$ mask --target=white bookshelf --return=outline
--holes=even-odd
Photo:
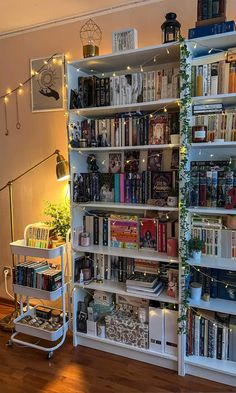
[[[193,356],[185,357],[186,347],[186,341],[184,336],[179,336],[178,345],[178,356],[155,352],[134,347],[99,337],[77,332],[76,320],[78,301],[83,300],[85,291],[99,289],[117,294],[127,295],[124,284],[106,281],[101,284],[93,282],[85,286],[75,282],[73,288],[73,312],[75,317],[73,324],[73,345],[82,345],[175,370],[181,375],[190,374],[236,386],[236,366],[235,362]],[[147,71],[157,66],[170,63],[179,64],[180,53],[178,44],[166,44],[129,51],[122,53],[117,53],[71,62],[68,67],[68,89],[72,88],[79,75],[94,75],[92,74],[111,76],[115,71],[116,75],[127,73],[127,66],[131,67],[131,72],[140,72],[140,65],[146,63]],[[124,112],[148,111],[152,112],[165,107],[171,110],[178,107],[179,99],[171,98],[151,102],[109,107],[88,108],[69,110],[69,117],[74,118],[78,117],[92,119]],[[202,64],[200,56],[204,56],[204,61],[218,61],[224,57],[224,52],[208,54],[209,48],[217,48],[221,50],[236,46],[236,32],[187,41],[187,44],[192,56],[190,60],[193,64]],[[168,145],[104,147],[69,148],[71,172],[72,177],[79,165],[81,172],[87,172],[86,159],[89,153],[94,153],[103,159],[109,152],[137,150],[144,152],[150,149],[163,150],[166,155],[174,148],[181,148],[181,145]],[[131,257],[148,260],[153,260],[170,264],[177,263],[181,269],[181,260],[177,258],[170,258],[165,254],[147,250],[133,250],[96,246],[84,247],[73,245],[73,258],[80,256],[86,252],[111,256]],[[72,204],[72,225],[82,225],[82,219],[83,211],[88,209],[114,211],[124,211],[126,214],[151,210],[165,213],[174,211],[179,214],[178,208],[160,207],[155,206],[93,202]],[[189,146],[190,160],[205,160],[224,159],[235,154],[236,141],[220,143],[194,143]],[[222,312],[236,315],[235,302],[222,299],[211,299],[209,303],[201,301],[197,303],[190,302],[190,306],[202,309]],[[214,258],[203,256],[198,264],[189,259],[189,265],[199,266],[236,271],[236,261],[225,258]],[[236,106],[236,93],[202,97],[193,97],[192,104],[222,103],[226,106]],[[236,214],[236,209],[229,210],[222,208],[188,207],[188,220],[192,214],[201,215],[216,215],[223,216]],[[180,289],[179,299],[175,301],[167,299],[165,290],[156,298],[161,301],[169,303],[181,303],[181,287]],[[152,59],[156,56],[158,60],[155,65]],[[137,293],[129,295],[137,298]],[[150,300],[152,297],[145,296]]]

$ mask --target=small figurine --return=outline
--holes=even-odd
[[[99,168],[96,162],[96,156],[94,154],[90,154],[87,158],[88,170],[94,173],[97,172],[98,172]]]

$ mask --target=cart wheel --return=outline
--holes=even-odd
[[[6,344],[7,347],[12,347],[13,345],[13,344],[12,340],[8,340],[8,342]]]
[[[49,352],[47,355],[47,358],[48,360],[52,358],[53,356],[53,352]]]

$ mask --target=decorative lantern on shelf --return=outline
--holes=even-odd
[[[161,27],[163,32],[163,43],[165,43],[177,41],[180,35],[180,31],[181,25],[176,19],[177,15],[173,12],[171,12],[166,14],[166,20],[162,25]]]
[[[89,19],[81,28],[80,32],[80,36],[83,47],[83,54],[84,58],[98,56],[99,54],[99,46],[101,42],[102,36],[102,32],[99,26],[91,19]]]

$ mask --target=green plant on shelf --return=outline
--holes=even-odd
[[[190,240],[189,238],[188,245],[189,249],[189,253],[191,256],[194,251],[198,252],[202,251],[202,248],[204,244],[203,241],[197,238],[191,238]]]
[[[45,223],[51,227],[53,228],[52,236],[62,237],[62,241],[66,239],[66,235],[68,231],[70,228],[70,210],[69,206],[65,203],[55,203],[47,201],[46,206],[44,210],[44,214],[49,217],[50,217],[50,220],[46,221]]]

